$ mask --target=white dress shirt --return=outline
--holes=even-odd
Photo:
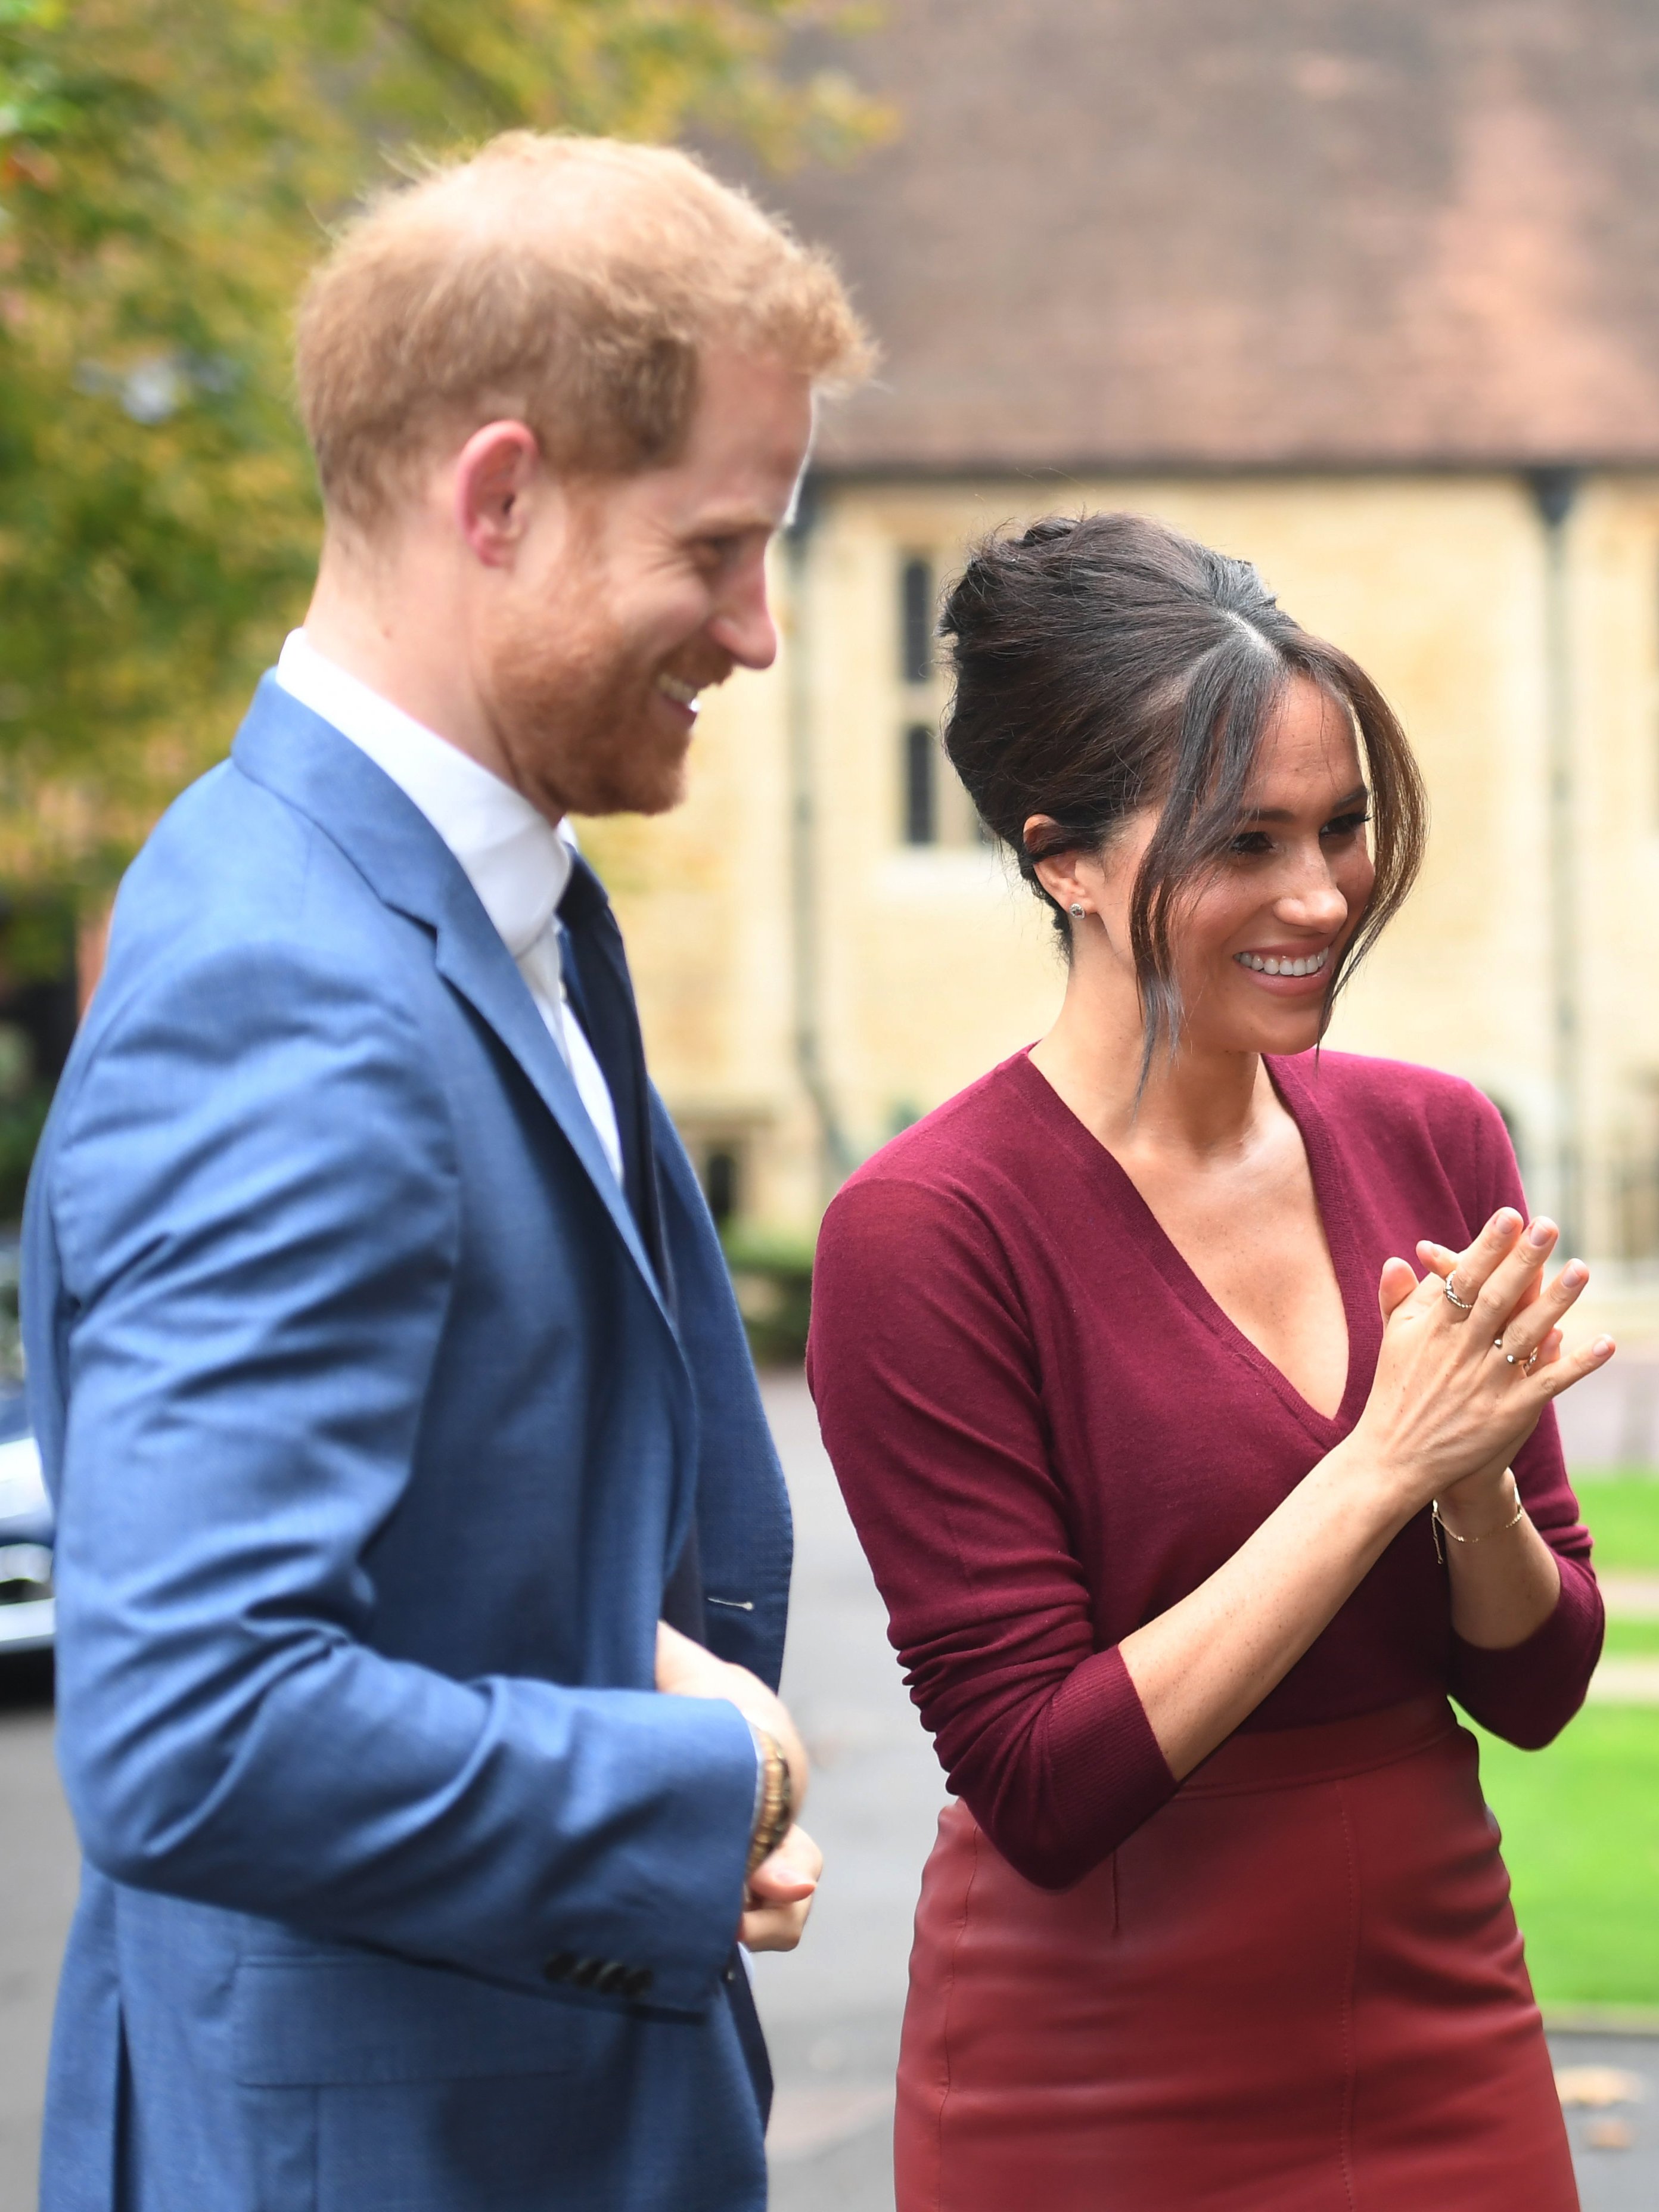
[[[621,1145],[613,1099],[589,1042],[570,1010],[562,969],[556,908],[570,878],[572,843],[568,832],[550,823],[521,794],[455,745],[428,729],[316,650],[301,629],[287,636],[275,672],[280,686],[368,754],[421,811],[454,855],[517,965],[566,1064],[618,1183],[623,1178]]]

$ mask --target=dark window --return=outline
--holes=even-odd
[[[908,726],[904,734],[904,840],[911,845],[929,845],[936,841],[936,738],[932,725],[915,724]]]
[[[923,558],[907,559],[902,571],[902,676],[906,684],[920,684],[930,681],[933,668],[933,633],[934,617],[934,590],[932,564]]]
[[[734,1152],[720,1148],[707,1154],[704,1165],[704,1192],[710,1211],[716,1223],[723,1226],[738,1213],[739,1197],[739,1164]]]

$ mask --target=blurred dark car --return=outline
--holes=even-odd
[[[28,1431],[21,1393],[0,1393],[0,1663],[13,1656],[50,1650],[55,1632],[55,1602],[52,1577],[53,1517],[34,1441]]]
[[[15,1234],[0,1229],[0,1667],[10,1657],[51,1652],[54,1643],[53,1515],[41,1475],[38,1450],[29,1430],[22,1381],[23,1367],[18,1309],[19,1254]]]

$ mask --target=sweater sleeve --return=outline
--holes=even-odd
[[[1494,1734],[1523,1748],[1540,1748],[1553,1740],[1583,1705],[1601,1648],[1604,1623],[1602,1603],[1590,1562],[1591,1540],[1570,1486],[1554,1409],[1547,1407],[1535,1431],[1514,1462],[1514,1473],[1530,1520],[1556,1555],[1562,1586],[1550,1617],[1523,1644],[1502,1650],[1482,1649],[1453,1635],[1449,1686],[1452,1694],[1474,1719]],[[1468,1218],[1482,1222],[1504,1204],[1528,1211],[1512,1147],[1496,1108],[1479,1099],[1470,1190],[1476,1201]]]
[[[851,1182],[831,1206],[819,1237],[808,1371],[827,1448],[884,1599],[908,1686],[950,1781],[1000,1850],[1028,1880],[1056,1889],[1079,1880],[1171,1796],[1176,1787],[1117,1648],[1097,1649],[1089,1587],[1067,1531],[1066,1502],[1050,1465],[1032,1336],[998,1240],[964,1199],[923,1185],[879,1176]]]

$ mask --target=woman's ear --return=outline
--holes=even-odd
[[[1061,851],[1034,862],[1034,874],[1046,893],[1076,921],[1095,908],[1092,895],[1076,873],[1077,852]],[[1034,814],[1023,824],[1023,836],[1028,854],[1034,846],[1041,847],[1059,828],[1053,817]]]

